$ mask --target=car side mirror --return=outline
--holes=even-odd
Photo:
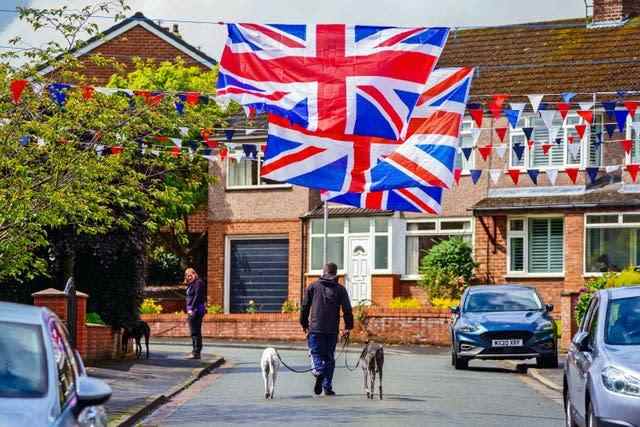
[[[78,412],[87,407],[101,405],[108,401],[112,394],[111,388],[103,381],[98,379],[85,376],[81,376],[77,378],[76,389],[76,394],[78,402],[77,412]]]
[[[545,307],[546,312],[552,312],[554,308],[554,305],[552,304],[546,304]]]
[[[460,307],[458,306],[454,306],[450,307],[450,312],[455,315],[458,315],[460,312]]]
[[[583,352],[590,352],[591,350],[589,347],[589,334],[586,332],[579,332],[574,336],[573,340],[572,340],[578,351]]]

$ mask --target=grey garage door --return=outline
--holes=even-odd
[[[258,306],[258,311],[265,312],[279,312],[283,302],[288,298],[288,239],[249,239],[247,240],[231,240],[230,245],[231,256],[230,261],[230,312],[245,312],[248,306],[249,301],[253,300]]]

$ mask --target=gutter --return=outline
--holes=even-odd
[[[510,211],[527,210],[550,209],[581,209],[598,208],[621,207],[635,207],[640,206],[640,204],[619,203],[610,203],[606,204],[598,203],[580,203],[556,205],[538,205],[516,206],[494,207],[476,207],[468,208],[467,211],[474,212]]]

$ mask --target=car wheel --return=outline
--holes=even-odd
[[[454,365],[456,370],[463,370],[468,368],[469,361],[467,360],[469,359],[460,358],[456,356],[454,361]]]
[[[596,427],[598,426],[598,422],[593,411],[593,406],[591,402],[588,402],[586,416],[586,423],[587,427]]]
[[[567,392],[565,392],[564,396],[565,418],[565,426],[568,427],[578,427],[574,419],[573,410],[573,408]]]

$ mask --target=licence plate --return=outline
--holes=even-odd
[[[518,347],[523,346],[523,340],[521,339],[494,339],[496,340],[492,340],[492,346],[495,347]]]

